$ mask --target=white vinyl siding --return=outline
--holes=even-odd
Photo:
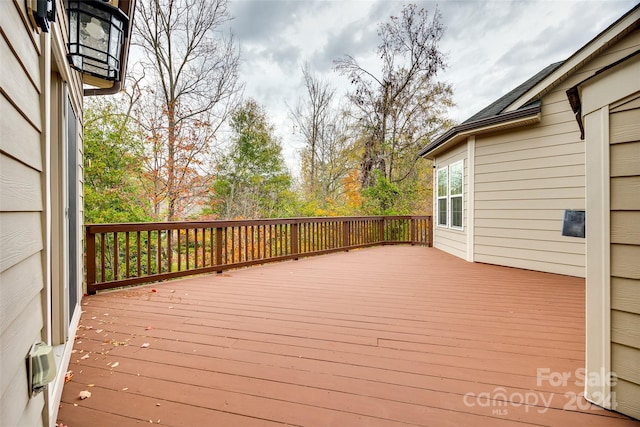
[[[467,257],[467,237],[464,230],[466,228],[465,223],[467,220],[467,186],[463,183],[467,181],[467,162],[465,161],[467,152],[466,143],[463,143],[435,158],[435,174],[437,179],[439,170],[443,169],[447,169],[447,189],[445,202],[447,206],[446,215],[446,226],[437,225],[440,218],[436,218],[436,227],[434,227],[434,247],[464,259]],[[457,163],[462,164],[462,225],[458,228],[452,226],[452,213],[450,197],[450,184],[451,166],[456,164]],[[434,201],[438,214],[438,199],[439,193],[435,190]]]

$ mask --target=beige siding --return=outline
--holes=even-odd
[[[578,276],[584,276],[584,240],[561,236],[563,213],[565,209],[584,209],[584,145],[579,136],[576,123],[567,101],[548,104],[543,100],[542,122],[527,129],[495,135],[481,136],[476,138],[475,211],[475,257],[477,261]]]
[[[466,142],[436,158],[434,163],[436,166],[435,171],[442,167],[444,167],[464,159],[463,188],[463,230],[460,230],[434,225],[434,247],[464,259],[467,254],[467,239],[466,235],[468,215],[467,205],[468,197],[467,193],[468,173],[468,162],[466,161],[467,147]],[[434,221],[437,221],[437,189],[434,193]],[[434,177],[434,184],[436,182]]]
[[[25,358],[32,343],[45,338],[43,309],[44,281],[42,252],[44,248],[43,211],[44,196],[43,185],[43,154],[41,140],[42,122],[41,110],[42,80],[40,73],[40,38],[27,27],[23,1],[5,2],[0,13],[0,56],[2,60],[0,107],[0,242],[0,390],[1,399],[0,425],[41,425],[45,399],[43,394],[29,399]]]
[[[611,358],[612,370],[617,376],[618,380],[612,388],[617,402],[617,410],[640,419],[640,244],[640,93],[618,106],[611,106],[610,121],[610,181],[611,213],[610,217],[611,249]]]
[[[57,0],[57,15],[49,34],[32,30],[24,0],[5,0],[0,15],[0,289],[0,426],[28,426],[49,425],[54,421],[66,369],[65,362],[70,355],[72,340],[56,339],[67,326],[71,337],[75,334],[76,324],[69,325],[68,316],[61,310],[68,285],[64,274],[54,275],[53,270],[64,272],[68,263],[68,250],[60,245],[65,220],[63,190],[65,170],[62,157],[47,157],[46,152],[66,155],[63,113],[63,80],[78,117],[77,131],[81,135],[82,105],[82,85],[79,73],[71,71],[66,59],[67,21],[63,0]],[[57,350],[56,379],[44,393],[29,398],[25,357],[33,343],[41,340],[53,345],[63,344]],[[82,204],[82,138],[78,142],[78,164],[67,166],[78,170],[78,203]],[[78,254],[82,254],[82,243],[79,239],[68,244],[76,246]],[[82,206],[79,213],[78,236],[82,236]],[[77,277],[82,279],[82,262],[80,257],[77,268]]]
[[[542,122],[524,129],[476,137],[475,194],[475,261],[585,277],[585,240],[561,236],[563,213],[565,209],[585,209],[585,191],[584,142],[580,140],[578,128],[566,95],[567,89],[587,78],[601,68],[637,50],[640,45],[640,31],[636,30],[627,37],[587,63],[542,98]],[[628,209],[635,209],[639,197],[629,202],[629,196],[640,192],[640,180],[628,177],[620,180],[619,185],[612,187],[612,204],[624,199]],[[621,123],[614,133],[616,140],[637,132],[638,120],[634,120],[628,113],[612,121]],[[629,159],[620,164],[619,168],[628,168],[633,162],[627,147],[611,156]],[[616,232],[626,231],[631,225],[619,225],[625,229]]]

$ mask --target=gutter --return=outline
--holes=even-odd
[[[417,154],[422,158],[444,145],[452,141],[471,134],[487,133],[496,130],[524,125],[540,121],[541,105],[541,101],[536,101],[526,106],[512,112],[501,114],[478,120],[458,125],[451,128],[423,149]]]
[[[591,80],[598,77],[603,73],[632,58],[640,54],[640,49],[598,70],[591,76],[580,82],[566,91],[566,94],[579,127],[580,131],[580,139],[584,140],[585,137],[584,126],[582,118],[582,105],[579,87]]]

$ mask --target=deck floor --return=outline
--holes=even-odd
[[[409,246],[372,248],[255,267],[84,297],[83,312],[70,366],[73,376],[64,389],[58,420],[69,427],[150,425],[191,426],[485,426],[640,426],[639,422],[588,404],[580,395],[583,389],[580,367],[584,366],[584,279],[466,262],[435,249]],[[80,391],[91,391],[91,398],[79,400]]]

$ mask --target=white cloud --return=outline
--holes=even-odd
[[[416,1],[418,5],[432,12],[438,6],[447,29],[440,45],[448,57],[448,69],[439,77],[453,85],[456,105],[451,111],[451,117],[458,121],[464,120],[551,63],[565,59],[634,6],[636,0],[544,1],[472,0],[454,1]],[[265,106],[268,116],[282,139],[288,164],[293,172],[297,172],[296,150],[301,144],[293,133],[285,105],[294,106],[302,90],[301,65],[308,60],[314,72],[337,85],[341,94],[349,89],[347,80],[333,71],[332,60],[349,53],[364,64],[375,67],[378,24],[399,13],[406,2],[397,0],[300,0],[296,1],[274,0],[237,0],[230,3],[230,10],[234,18],[229,24],[241,46],[243,58],[241,79],[246,82],[246,94]]]

